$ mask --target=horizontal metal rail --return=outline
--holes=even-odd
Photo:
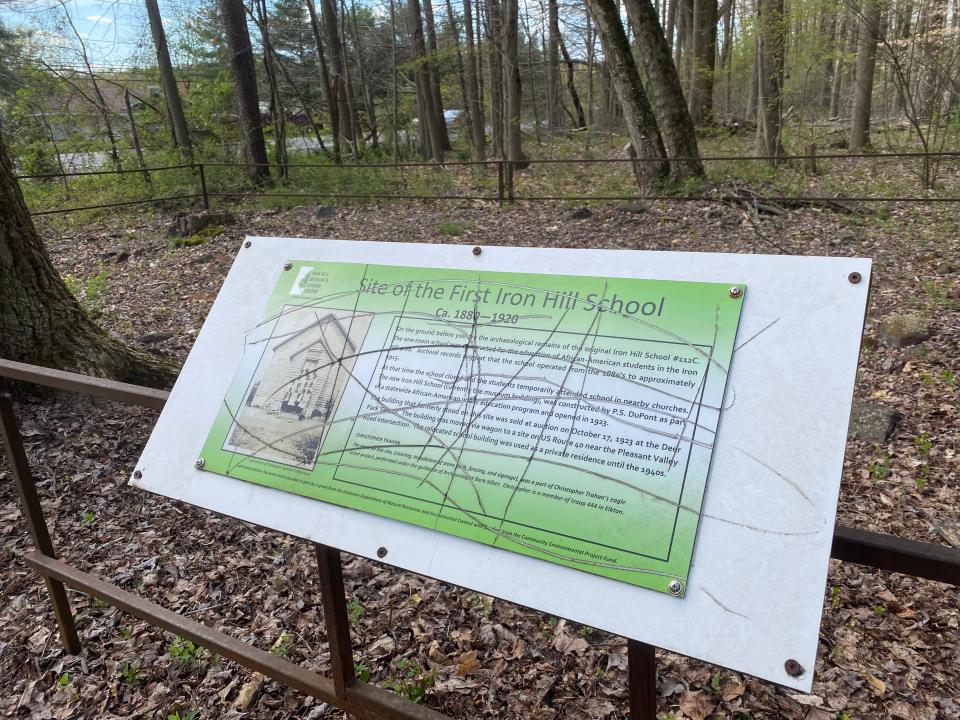
[[[40,211],[29,213],[33,216],[38,216],[99,209],[104,209],[114,207],[128,206],[174,200],[203,197],[202,194],[194,193],[192,194],[184,194],[171,196],[167,196],[111,203],[82,206],[76,206],[52,210]]]
[[[960,550],[944,545],[901,538],[895,536],[836,525],[831,554],[836,559],[954,585],[960,585]],[[161,409],[169,396],[167,392],[146,387],[6,360],[0,360],[0,377],[109,399],[128,404]]]
[[[424,706],[405,701],[398,695],[355,679],[345,686],[345,697],[338,696],[333,680],[292,663],[271,652],[265,651],[179,614],[82,571],[62,561],[47,556],[36,549],[23,554],[26,564],[45,577],[54,579],[69,587],[104,601],[133,616],[176,634],[220,655],[325,702],[335,705],[348,712],[368,717],[405,718],[412,720],[440,720],[447,717]]]
[[[258,192],[253,191],[217,192],[208,192],[209,197],[234,197],[250,195],[257,197],[293,197],[314,198],[318,197],[348,199],[402,199],[425,200],[470,200],[496,202],[500,198],[496,195],[422,195],[378,194],[348,194],[315,192],[305,193],[301,192],[297,193]]]
[[[125,174],[190,169],[198,172],[199,192],[91,205],[77,206],[32,212],[34,217],[186,199],[201,199],[205,209],[210,207],[209,197],[320,198],[355,200],[406,200],[498,202],[502,208],[506,202],[575,201],[624,201],[727,202],[734,199],[704,195],[514,195],[515,168],[536,165],[578,165],[625,164],[651,162],[717,162],[870,159],[923,159],[925,163],[931,158],[960,159],[960,152],[945,151],[932,153],[914,152],[897,153],[803,154],[784,156],[716,156],[659,158],[550,158],[513,161],[498,159],[436,163],[431,161],[388,163],[286,163],[286,169],[362,170],[417,169],[446,170],[458,167],[496,167],[499,175],[497,195],[437,194],[407,194],[261,191],[255,188],[209,192],[205,172],[206,167],[244,168],[253,167],[275,167],[276,163],[248,163],[215,161],[122,170],[104,170],[22,175],[18,179],[50,179],[97,175]],[[845,197],[823,196],[765,196],[762,201],[774,203],[831,202],[898,203],[929,204],[960,203],[960,197],[927,196],[862,196]]]
[[[900,573],[953,585],[960,586],[960,549],[940,544],[914,541],[886,534],[837,525],[835,529],[831,553],[833,558],[892,572]]]
[[[886,202],[941,203],[960,202],[960,197],[911,197],[895,196],[891,197],[873,196],[848,197],[844,196],[763,196],[755,199],[704,195],[696,196],[663,195],[633,196],[532,196],[516,195],[510,199],[516,201],[638,201],[716,202],[745,204],[818,202],[825,203]],[[441,196],[434,199],[443,199]]]
[[[17,180],[30,179],[55,179],[65,177],[75,177],[101,175],[126,174],[141,174],[144,172],[155,172],[178,169],[186,169],[195,168],[200,164],[196,163],[191,164],[171,165],[121,170],[104,170],[74,171],[55,173],[29,174],[15,176]]]
[[[143,386],[119,382],[113,380],[8,360],[0,358],[0,377],[9,379],[116,401],[125,404],[158,409],[162,409],[169,396],[169,392]]]

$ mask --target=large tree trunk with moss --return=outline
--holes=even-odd
[[[53,267],[27,209],[4,142],[0,136],[0,358],[36,364],[155,386],[168,386],[175,376],[173,369],[154,358],[131,350],[105,332],[89,319]]]
[[[634,173],[640,186],[664,179],[669,171],[663,141],[653,112],[643,86],[626,33],[621,20],[617,3],[613,0],[587,0],[588,7],[594,19],[606,59],[605,63],[622,110],[631,142],[633,152],[642,162],[633,163]]]

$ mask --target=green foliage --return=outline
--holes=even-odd
[[[720,694],[722,689],[721,686],[721,674],[719,671],[715,671],[711,677],[709,686],[712,691],[717,694]]]
[[[924,455],[929,454],[933,446],[932,442],[927,432],[922,432],[916,439],[916,444],[919,451]]]
[[[878,481],[886,479],[892,472],[892,457],[886,453],[881,453],[879,457],[868,463],[868,472],[873,480]]]
[[[193,710],[185,710],[182,715],[179,710],[167,715],[167,720],[195,720],[199,717],[197,712]]]
[[[459,236],[465,233],[469,229],[467,224],[455,221],[445,221],[438,223],[437,228],[441,234],[449,236]]]
[[[354,675],[362,682],[369,682],[371,675],[370,669],[363,662],[354,662]]]
[[[167,651],[170,656],[179,667],[186,668],[192,668],[197,666],[207,655],[207,651],[194,643],[179,636],[176,636],[173,642],[168,646]]]
[[[135,688],[142,684],[145,678],[140,673],[140,660],[135,660],[131,662],[124,661],[121,667],[121,675],[124,682],[131,689]]]
[[[279,657],[289,657],[291,651],[293,646],[293,637],[286,633],[282,633],[275,644],[271,647],[270,652]]]
[[[872,608],[875,615],[879,617],[883,616],[887,613],[887,609],[885,605],[879,603],[875,605]]]
[[[840,607],[842,600],[841,595],[842,589],[838,586],[833,586],[831,589],[831,606],[835,609]]]
[[[95,516],[93,512],[88,510],[82,514],[81,519],[82,523],[87,527],[92,529],[95,525]]]
[[[421,703],[425,700],[428,690],[436,683],[436,672],[426,672],[414,661],[401,658],[392,663],[397,675],[393,677],[387,678],[386,686],[411,702]]]
[[[213,225],[199,231],[193,235],[184,238],[178,237],[171,238],[170,246],[175,248],[182,247],[191,247],[203,244],[224,232],[225,227],[220,225]]]
[[[70,677],[67,672],[63,672],[59,677],[57,681],[57,685],[61,688],[63,688],[70,684]]]
[[[360,621],[365,611],[363,605],[355,598],[348,601],[346,608],[349,621],[351,625],[357,625]]]
[[[103,270],[91,277],[86,281],[84,292],[84,297],[89,303],[97,300],[110,289],[108,280],[109,274],[109,270]]]

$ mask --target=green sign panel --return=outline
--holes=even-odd
[[[248,331],[244,355],[203,448],[204,470],[406,522],[659,591],[684,594],[745,289],[744,285],[513,273],[318,262],[293,262],[273,291],[260,324]]]

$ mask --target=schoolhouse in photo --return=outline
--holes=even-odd
[[[294,333],[273,348],[260,380],[252,387],[246,399],[245,405],[283,416],[290,420],[318,419],[325,420],[332,415],[338,398],[346,384],[356,349],[342,320],[330,312]],[[350,358],[342,364],[337,361],[345,356]]]

